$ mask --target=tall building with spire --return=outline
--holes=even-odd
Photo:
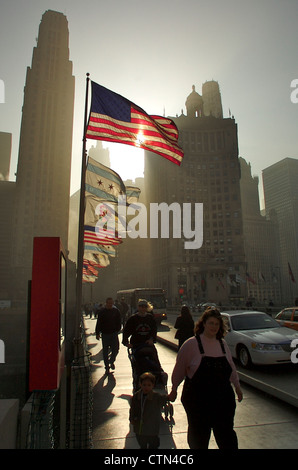
[[[203,203],[203,220],[201,221],[203,233],[203,243],[200,248],[186,249],[185,242],[187,238],[181,229],[181,237],[158,238],[148,240],[148,252],[150,244],[151,286],[164,288],[167,293],[169,305],[187,301],[193,304],[206,301],[225,304],[230,303],[239,304],[246,298],[246,266],[244,248],[240,184],[240,168],[238,156],[238,146],[237,125],[233,118],[223,118],[220,92],[217,82],[205,82],[202,88],[202,96],[193,88],[186,101],[187,116],[182,113],[179,117],[173,118],[179,130],[179,145],[183,148],[185,155],[180,167],[172,164],[156,155],[145,152],[145,185],[149,203],[167,203],[169,208],[175,201],[182,208],[184,203],[190,203],[192,208],[192,231],[195,227],[195,203]]]
[[[33,240],[34,236],[59,236],[67,250],[72,141],[75,78],[72,74],[72,63],[69,59],[69,35],[67,18],[61,13],[49,10],[43,14],[39,29],[37,44],[33,51],[32,66],[28,67],[24,92],[16,184],[15,215],[12,263],[14,278],[20,281],[13,288],[18,298],[26,298],[27,281],[31,275]]]

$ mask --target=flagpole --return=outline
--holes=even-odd
[[[86,139],[87,119],[88,105],[89,77],[90,73],[86,73],[86,78],[85,110],[84,121],[82,155],[81,181],[80,192],[79,220],[78,235],[77,262],[76,294],[76,312],[75,335],[75,352],[76,356],[80,356],[80,345],[81,343],[80,330],[82,300],[82,281],[83,265],[84,243],[84,223],[85,201],[85,181],[87,156],[86,147]]]

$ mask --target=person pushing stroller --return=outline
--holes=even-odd
[[[123,338],[122,343],[127,347],[132,349],[132,352],[137,362],[146,355],[150,355],[157,365],[158,369],[161,369],[161,367],[156,349],[154,345],[156,341],[157,330],[157,326],[153,316],[148,311],[149,306],[148,301],[144,299],[140,299],[138,302],[138,312],[129,317],[123,329]]]

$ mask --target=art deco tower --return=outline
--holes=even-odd
[[[240,185],[240,168],[238,156],[238,146],[237,125],[234,119],[222,117],[221,97],[218,84],[213,81],[204,83],[202,96],[193,89],[186,101],[187,116],[182,113],[179,117],[173,118],[179,130],[179,144],[185,152],[184,158],[180,168],[153,154],[145,152],[145,184],[149,202],[166,202],[169,206],[173,203],[188,203],[192,204],[192,230],[195,226],[194,203],[203,203],[203,243],[200,249],[185,249],[183,236],[179,237],[149,239],[150,260],[152,268],[151,286],[165,288],[169,304],[177,305],[181,301],[193,304],[206,301],[227,304],[238,304],[244,300],[246,292],[245,277],[246,266],[244,248]]]
[[[32,263],[33,237],[38,236],[59,236],[67,250],[71,159],[74,97],[74,78],[72,74],[72,63],[69,59],[69,49],[68,44],[69,36],[67,18],[61,13],[49,10],[44,13],[40,24],[37,45],[33,50],[32,65],[28,67],[24,92],[16,186],[16,196],[15,219],[13,250],[13,269],[25,280],[30,272]],[[23,284],[21,288],[23,294],[27,284]]]

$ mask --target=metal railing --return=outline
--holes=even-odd
[[[81,322],[81,348],[80,355],[74,358],[71,368],[71,413],[70,432],[69,447],[73,449],[87,449],[92,448],[92,423],[93,401],[91,365],[90,354],[87,349],[84,324],[82,317]]]
[[[31,449],[54,449],[54,438],[53,413],[55,401],[55,392],[49,391],[33,391],[31,398],[32,402],[30,419],[27,432],[26,448]]]

